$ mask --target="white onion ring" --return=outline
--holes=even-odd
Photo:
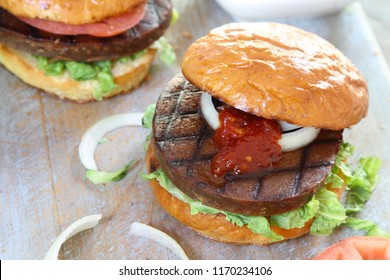
[[[281,147],[282,147],[282,151],[285,152],[293,151],[305,146],[312,142],[318,135],[320,131],[320,129],[312,127],[302,127],[302,128],[292,132],[284,133],[283,132],[282,137],[278,142]]]
[[[147,238],[156,242],[164,246],[169,249],[177,255],[180,259],[184,260],[188,260],[187,256],[182,248],[175,240],[165,233],[157,229],[142,223],[135,222],[131,225],[130,232],[130,233],[138,236]]]
[[[280,126],[281,126],[283,132],[287,132],[291,130],[295,130],[296,129],[301,128],[303,127],[292,124],[289,123],[284,121],[278,121]]]
[[[219,113],[218,112],[215,108],[213,103],[212,102],[212,96],[204,92],[203,92],[201,96],[200,103],[202,114],[205,119],[212,129],[216,130],[220,125],[219,117]]]
[[[73,223],[64,230],[57,238],[51,246],[45,255],[44,260],[58,260],[59,251],[63,243],[78,233],[85,230],[95,227],[103,216],[101,214],[97,214],[93,215],[86,216],[80,219]]]
[[[284,121],[278,121],[282,129],[282,136],[279,142],[283,152],[286,152],[295,150],[305,146],[312,142],[318,135],[321,130],[313,127],[302,127],[288,123]],[[200,103],[202,114],[209,126],[215,130],[220,126],[219,115],[212,102],[212,98],[210,94],[203,92],[201,96],[201,100]]]
[[[104,135],[113,130],[125,126],[142,126],[142,121],[143,113],[125,113],[111,116],[103,119],[99,121],[89,128],[84,134],[79,145],[79,156],[82,163],[87,169],[94,170],[98,170],[94,157],[95,150],[99,142],[104,136]]]

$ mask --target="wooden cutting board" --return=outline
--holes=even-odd
[[[172,259],[177,258],[170,251],[146,239],[130,235],[129,230],[133,222],[147,223],[167,233],[178,241],[191,259],[304,259],[312,257],[326,247],[344,237],[363,233],[340,228],[330,237],[306,236],[302,238],[266,247],[229,245],[216,242],[203,237],[180,224],[162,210],[152,195],[147,183],[141,180],[138,173],[144,170],[143,159],[143,142],[147,132],[142,128],[129,127],[107,134],[108,141],[97,148],[96,157],[98,166],[106,170],[114,170],[122,166],[135,156],[141,164],[121,182],[104,185],[94,185],[84,178],[85,170],[78,157],[78,145],[84,132],[97,121],[113,114],[144,111],[148,104],[155,103],[163,87],[180,69],[180,60],[186,48],[196,39],[208,33],[210,29],[234,20],[212,1],[202,0],[172,1],[180,14],[179,22],[168,30],[166,36],[175,48],[178,59],[175,65],[167,66],[157,60],[144,84],[130,94],[116,97],[105,101],[81,105],[55,98],[26,85],[0,66],[1,99],[0,106],[0,259],[41,259],[60,232],[76,220],[87,215],[101,213],[104,217],[96,228],[81,233],[65,243],[59,255],[62,259]],[[331,41],[354,62],[367,78],[371,94],[369,115],[359,124],[345,132],[345,138],[357,146],[357,154],[352,161],[357,162],[358,156],[377,155],[383,159],[380,182],[372,198],[359,216],[376,222],[390,232],[390,208],[388,204],[390,197],[390,161],[390,127],[388,119],[390,112],[390,75],[359,4],[355,4],[339,14],[318,18],[275,20],[297,26],[316,33]]]

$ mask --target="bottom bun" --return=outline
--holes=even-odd
[[[150,180],[149,183],[158,201],[164,210],[183,224],[203,235],[210,238],[221,242],[245,245],[253,244],[262,245],[268,245],[276,242],[266,237],[253,232],[245,226],[240,227],[226,220],[225,216],[221,214],[211,215],[200,213],[191,216],[189,205],[173,196],[162,187],[160,185],[156,180]],[[282,242],[286,240],[299,237],[309,232],[313,219],[310,219],[303,228],[286,229],[280,228],[271,225],[271,229],[276,233],[284,237],[284,240],[278,241],[277,242]],[[154,154],[153,142],[151,142],[146,154],[146,165],[148,172],[158,169],[158,163]]]
[[[11,72],[21,79],[25,83],[49,93],[53,94],[59,97],[82,103],[97,100],[92,93],[98,82],[96,80],[80,81],[73,80],[69,75],[65,74],[58,76],[49,76],[36,67],[36,62],[32,59],[31,55],[25,54],[11,49],[4,45],[0,44],[0,62]],[[146,54],[134,61],[127,63],[123,63],[123,65],[117,69],[113,68],[114,80],[118,86],[113,90],[104,94],[103,98],[107,98],[116,95],[130,91],[139,85],[145,78],[154,59],[156,53],[156,49],[148,49]]]
[[[183,224],[203,235],[210,238],[221,242],[245,245],[246,244],[252,244],[263,245],[275,243],[266,237],[259,234],[254,233],[245,226],[240,227],[226,220],[225,216],[221,214],[211,215],[200,213],[193,215],[190,214],[190,208],[188,204],[181,201],[173,196],[160,186],[158,182],[154,180],[150,180],[150,184],[155,195],[158,201],[164,210]],[[272,226],[271,229],[276,233],[283,236],[285,240],[299,237],[309,232],[312,219],[305,224],[303,228],[288,230]]]

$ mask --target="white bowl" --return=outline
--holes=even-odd
[[[255,21],[273,18],[280,18],[304,16],[315,16],[333,13],[341,9],[345,6],[357,0],[215,0],[223,9],[234,17],[239,20],[251,21]]]

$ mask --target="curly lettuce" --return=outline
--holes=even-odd
[[[142,119],[142,126],[150,130],[150,133],[146,136],[145,143],[145,148],[148,146],[150,141],[152,137],[152,123],[156,108],[156,104],[152,104],[147,107],[147,108]]]
[[[320,201],[314,197],[306,204],[302,207],[295,210],[277,215],[270,216],[270,223],[275,226],[286,229],[301,228],[305,226],[306,222],[312,219],[317,213],[320,207]]]
[[[172,46],[169,42],[165,37],[160,37],[160,39],[154,42],[152,46],[152,47],[156,48],[159,52],[159,57],[162,62],[168,65],[169,65],[173,64],[176,60],[176,54]]]
[[[96,87],[93,90],[93,95],[96,100],[102,100],[105,94],[115,89],[118,85],[115,83],[113,73],[112,74],[113,61],[107,60],[92,62],[69,61],[63,60],[55,60],[45,57],[34,55],[35,61],[36,59],[38,69],[42,70],[47,76],[59,76],[66,72],[74,81],[83,81],[94,80],[98,82]],[[121,58],[117,60],[118,62],[125,63],[129,61],[134,61],[146,54],[147,50],[143,50]]]
[[[348,217],[346,220],[345,226],[349,227],[353,229],[366,231],[366,235],[369,236],[373,236],[386,238],[390,238],[390,234],[386,232],[376,225],[376,223],[372,221],[360,219],[352,217]]]
[[[199,213],[208,214],[214,215],[219,214],[225,215],[226,220],[236,225],[241,227],[245,225],[253,232],[264,236],[268,238],[272,241],[276,241],[283,240],[283,237],[277,234],[271,230],[270,225],[268,221],[265,217],[259,216],[252,216],[237,214],[217,209],[203,204],[199,201],[194,200],[185,194],[175,186],[169,179],[165,173],[161,170],[157,170],[149,174],[141,174],[142,178],[146,180],[157,180],[162,187],[172,195],[184,202],[189,204],[191,213],[191,215],[195,215]]]
[[[86,178],[94,184],[102,184],[112,182],[117,182],[123,179],[127,174],[129,172],[135,167],[137,161],[135,160],[131,160],[130,162],[123,167],[118,170],[110,172],[95,170],[87,170],[85,174]]]
[[[323,187],[319,192],[315,194],[315,199],[319,201],[319,208],[316,214],[315,213],[315,218],[311,226],[310,231],[312,234],[323,235],[329,235],[332,233],[333,229],[342,224],[345,223],[346,217],[346,210],[340,202],[337,196],[334,192],[330,191]]]
[[[354,170],[353,174],[353,178],[351,182],[348,187],[349,192],[347,198],[347,213],[356,213],[360,212],[363,208],[365,203],[369,200],[375,188],[376,184],[378,180],[378,172],[381,165],[381,159],[374,157],[368,157],[366,158],[361,158],[359,161],[360,166]]]

